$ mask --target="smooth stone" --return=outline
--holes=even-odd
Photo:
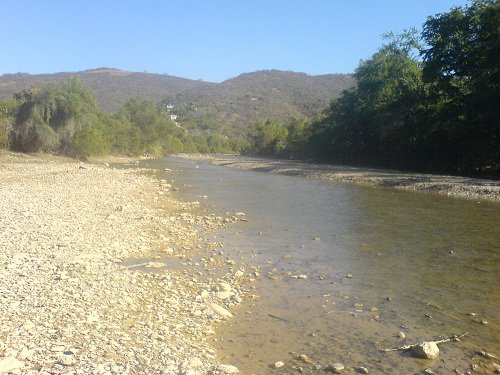
[[[211,309],[216,313],[221,316],[225,318],[232,318],[233,315],[226,309],[221,306],[214,303],[211,303],[210,306]]]
[[[31,321],[27,320],[29,321],[26,321],[22,327],[24,331],[28,332],[32,330],[35,326],[35,324]]]
[[[364,374],[368,374],[369,372],[369,370],[365,367],[359,367],[358,370],[359,373]]]
[[[334,363],[332,366],[335,372],[339,372],[345,369],[345,366],[341,363]]]
[[[406,337],[405,333],[401,331],[399,333],[398,331],[397,337],[401,339],[405,339]]]
[[[231,291],[232,289],[231,285],[227,284],[229,283],[221,282],[219,285],[219,291]]]
[[[223,300],[230,298],[233,294],[231,291],[219,291],[221,292],[217,292],[216,295],[217,298]]]
[[[434,342],[423,342],[412,347],[411,352],[414,357],[425,359],[435,359],[439,354],[439,349],[436,343]]]
[[[238,368],[234,366],[225,364],[222,364],[218,366],[218,370],[221,371],[225,374],[237,374],[240,372]]]
[[[32,357],[35,351],[33,350],[31,350],[25,347],[26,348],[23,348],[17,357],[19,358],[17,359],[23,360],[21,361],[28,359]]]
[[[24,367],[24,362],[20,361],[14,357],[6,357],[1,359],[0,360],[0,374],[6,374],[15,370],[16,370],[20,369]]]

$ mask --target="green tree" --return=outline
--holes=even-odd
[[[500,91],[500,2],[485,0],[475,0],[470,6],[454,8],[448,12],[429,17],[424,26],[422,36],[428,47],[423,53],[424,61],[424,77],[430,88],[428,102],[429,110],[438,113],[434,117],[433,140],[446,150],[442,164],[459,172],[472,173],[500,173]]]
[[[40,88],[31,88],[17,93],[13,96],[18,101],[19,108],[10,135],[11,146],[16,150],[33,152],[40,151],[48,151],[70,153],[72,138],[76,130],[83,126],[88,116],[94,116],[97,111],[95,99],[90,90],[86,89],[77,77],[65,83],[47,85]]]
[[[389,162],[395,158],[409,158],[408,152],[413,138],[410,119],[414,106],[419,102],[423,88],[421,68],[421,64],[415,57],[418,46],[415,29],[398,36],[388,34],[389,43],[380,48],[370,59],[362,62],[356,70],[357,88],[352,91],[346,92],[338,99],[332,102],[322,118],[313,124],[310,146],[316,157],[344,162],[355,162],[372,163]]]
[[[275,121],[268,121],[257,124],[254,135],[252,136],[254,148],[257,153],[268,156],[276,156],[281,154],[286,148],[286,142],[288,134],[288,129],[282,124]]]

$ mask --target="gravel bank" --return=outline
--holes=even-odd
[[[200,212],[197,204],[177,201],[170,194],[172,181],[159,181],[143,171],[118,169],[44,156],[28,156],[3,152],[0,156],[0,315],[0,373],[43,374],[226,374],[237,373],[237,369],[229,364],[221,364],[210,345],[214,331],[223,319],[229,319],[237,304],[241,303],[251,283],[251,271],[223,254],[222,244],[210,241],[215,231],[240,219],[235,215],[220,217]]]
[[[298,176],[343,182],[400,189],[414,191],[434,192],[451,196],[474,199],[484,199],[496,201],[500,201],[500,181],[480,179],[443,175],[408,173],[399,171],[350,167],[337,165],[317,164],[284,160],[279,160],[252,158],[240,158],[233,156],[189,155],[180,155],[180,157],[196,160],[209,160],[212,164],[230,167],[285,175]]]

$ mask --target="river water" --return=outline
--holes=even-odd
[[[244,212],[249,222],[241,222],[220,233],[226,249],[247,259],[260,270],[254,298],[242,305],[232,320],[224,325],[215,344],[222,362],[234,364],[245,374],[320,373],[329,363],[342,362],[348,371],[355,372],[364,366],[372,374],[416,374],[430,368],[435,374],[464,373],[476,366],[473,373],[492,373],[491,360],[476,353],[483,350],[500,357],[500,203],[460,199],[429,193],[418,193],[246,171],[175,158],[143,162],[145,167],[156,168],[168,179],[175,179],[181,199],[198,200],[211,212]],[[405,352],[383,353],[380,348],[394,347],[466,333],[462,341],[442,344],[440,356],[432,361],[412,358]],[[298,359],[297,354],[307,354],[311,364]],[[272,365],[282,360],[286,366],[275,370]],[[407,339],[396,337],[402,331]],[[169,167],[172,172],[161,172]]]

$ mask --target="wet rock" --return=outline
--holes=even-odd
[[[363,374],[369,374],[369,372],[368,368],[364,367],[359,367],[357,370],[358,373]]]
[[[338,373],[342,372],[345,368],[345,366],[341,363],[335,363],[330,365],[329,364],[326,368],[325,366],[325,371],[336,373]]]
[[[305,363],[310,364],[314,364],[314,361],[309,357],[305,354],[299,354],[297,357],[297,359]]]
[[[221,306],[214,303],[211,303],[210,306],[211,309],[217,314],[224,318],[232,318],[233,316],[231,312]]]
[[[412,356],[419,358],[426,359],[436,359],[439,354],[439,349],[436,343],[431,341],[432,342],[424,342],[416,345],[412,347],[411,352]]]

